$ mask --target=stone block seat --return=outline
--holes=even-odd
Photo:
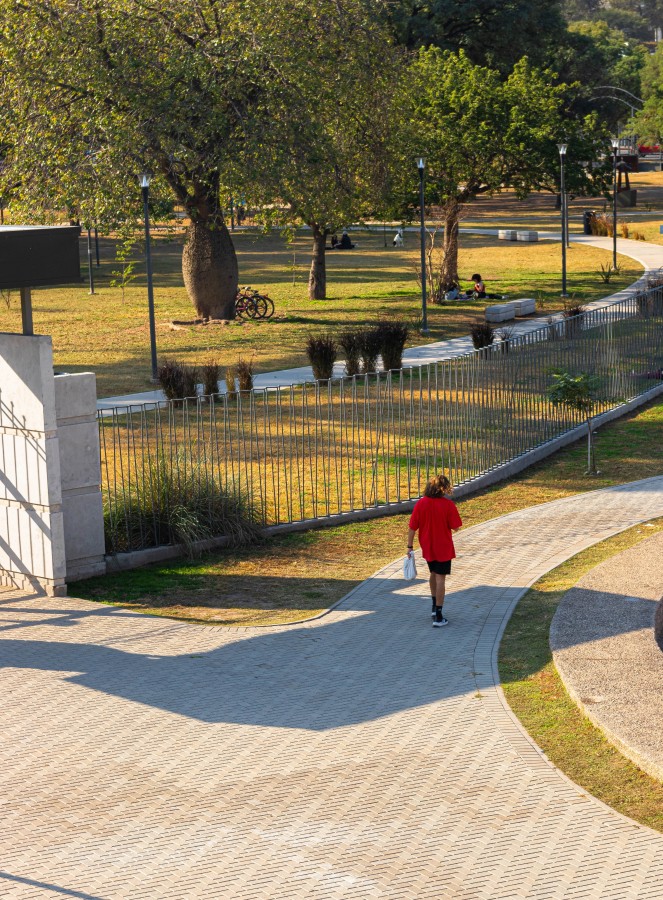
[[[521,298],[511,301],[515,308],[515,316],[526,316],[535,313],[536,309],[536,302],[534,298]]]
[[[492,323],[498,323],[514,319],[516,314],[515,305],[512,301],[508,303],[505,303],[492,305],[485,308],[485,317],[487,322]]]
[[[498,229],[498,240],[517,241],[517,231],[509,229]]]
[[[538,242],[538,231],[518,230],[517,233],[517,241],[522,242]]]

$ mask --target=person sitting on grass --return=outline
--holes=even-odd
[[[500,295],[487,293],[485,287],[482,277],[480,273],[474,273],[471,277],[472,282],[474,283],[472,289],[466,291],[465,296],[475,299],[505,299]]]
[[[340,240],[335,249],[346,250],[350,250],[355,248],[355,244],[352,243],[349,235],[347,229],[343,229],[342,235]]]

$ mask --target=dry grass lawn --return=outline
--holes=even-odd
[[[301,231],[291,246],[279,235],[235,231],[241,282],[266,290],[276,303],[277,317],[267,322],[235,322],[225,326],[171,326],[172,320],[191,320],[193,313],[181,280],[181,236],[158,237],[154,249],[157,337],[160,359],[175,358],[195,365],[213,357],[225,366],[241,356],[254,358],[257,372],[306,364],[304,348],[308,333],[333,331],[354,324],[372,323],[380,317],[396,317],[417,324],[421,308],[415,270],[418,253],[417,236],[408,232],[404,249],[385,248],[382,233],[356,233],[357,250],[329,254],[329,300],[312,302],[307,299],[307,278],[311,238]],[[96,371],[100,398],[149,389],[149,344],[146,294],[143,273],[126,289],[124,301],[119,287],[109,286],[115,269],[113,240],[101,241],[102,267],[95,271],[98,292],[90,297],[85,283],[76,288],[38,289],[33,294],[35,331],[52,335],[56,368],[62,371]],[[498,243],[493,237],[463,235],[460,265],[465,278],[480,270],[492,292],[514,296],[541,296],[548,309],[560,308],[560,246],[551,242],[532,245]],[[596,275],[602,263],[609,262],[606,252],[581,246],[569,249],[569,291],[578,301],[595,300],[634,281],[641,273],[639,265],[624,257],[621,277],[607,288]],[[448,304],[430,309],[431,341],[467,334],[471,323],[481,314],[487,301]],[[16,293],[8,303],[0,303],[0,330],[20,331],[20,309]],[[411,343],[422,343],[422,337],[413,329]]]
[[[324,610],[356,585],[403,552],[408,516],[400,515],[367,522],[283,536],[242,552],[216,552],[196,561],[179,561],[80,583],[71,588],[79,596],[149,613],[200,622],[229,625],[274,624],[299,621]],[[459,503],[465,526],[474,525],[500,515],[581,492],[663,473],[660,439],[663,422],[663,400],[659,400],[638,413],[605,426],[597,434],[597,453],[601,475],[593,479],[584,476],[586,446],[584,441],[563,450],[518,477]]]

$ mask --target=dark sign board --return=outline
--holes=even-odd
[[[0,227],[0,289],[13,289],[80,282],[79,234],[81,229],[77,226],[31,227],[9,227]]]

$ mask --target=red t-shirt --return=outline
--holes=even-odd
[[[419,531],[419,541],[424,559],[428,562],[436,561],[442,562],[454,559],[456,555],[452,537],[452,529],[459,528],[463,525],[456,506],[451,500],[444,497],[432,498],[424,496],[415,505],[409,523],[409,528]]]

